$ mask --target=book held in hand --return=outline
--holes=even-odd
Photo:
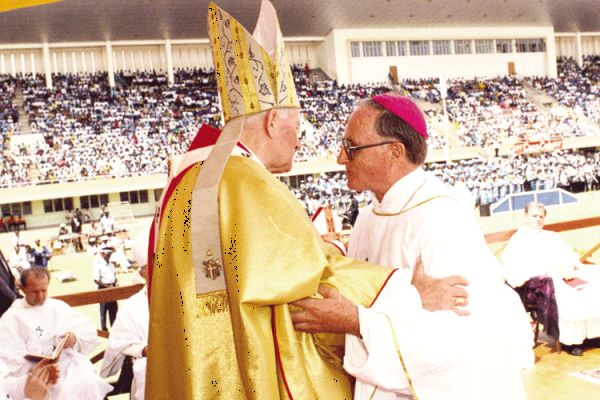
[[[46,359],[50,361],[55,361],[59,358],[61,354],[65,344],[68,338],[68,335],[63,336],[55,347],[54,351],[50,354],[45,354],[26,353],[25,358],[31,361],[40,361]]]

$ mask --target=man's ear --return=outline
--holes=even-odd
[[[391,155],[394,160],[404,160],[406,157],[406,149],[403,143],[399,142],[395,142],[390,144],[391,150]]]
[[[276,136],[277,132],[276,128],[279,118],[278,112],[277,109],[273,108],[268,111],[266,116],[265,121],[266,124],[265,129],[269,137],[272,138]]]

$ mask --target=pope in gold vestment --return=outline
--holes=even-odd
[[[209,32],[226,126],[203,164],[195,149],[187,153],[179,173],[170,184],[161,205],[153,249],[150,294],[150,317],[146,398],[183,400],[234,399],[352,399],[351,381],[342,368],[344,336],[297,333],[292,327],[289,302],[316,295],[320,283],[333,286],[354,303],[370,306],[393,270],[343,258],[336,248],[324,242],[291,192],[269,172],[291,164],[299,127],[299,106],[275,11],[270,3],[263,1],[256,30],[252,36],[231,16],[213,4],[209,4]]]
[[[255,160],[234,155],[229,160],[220,183],[219,194],[222,253],[227,290],[198,296],[195,292],[190,239],[190,208],[192,191],[200,166],[190,168],[174,191],[163,212],[155,254],[152,285],[148,372],[146,396],[151,399],[352,399],[350,380],[341,367],[344,335],[313,335],[295,332],[291,325],[288,302],[316,294],[320,282],[337,288],[354,303],[369,306],[393,270],[354,261],[341,256],[337,250],[323,241],[297,200],[288,189]]]

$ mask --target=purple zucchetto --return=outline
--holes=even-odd
[[[414,101],[407,97],[390,94],[375,95],[372,100],[384,108],[400,118],[408,124],[426,140],[428,136],[426,123],[423,114]]]

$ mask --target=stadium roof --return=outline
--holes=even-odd
[[[553,26],[556,32],[600,32],[599,0],[370,0],[272,0],[280,16],[283,34],[287,37],[302,37],[323,36],[337,28],[395,28],[485,26]],[[0,13],[0,44],[74,42],[135,40],[196,39],[207,37],[206,20],[208,0],[63,0],[59,2]],[[260,0],[218,0],[218,4],[237,18],[251,31],[254,27],[260,6]]]

